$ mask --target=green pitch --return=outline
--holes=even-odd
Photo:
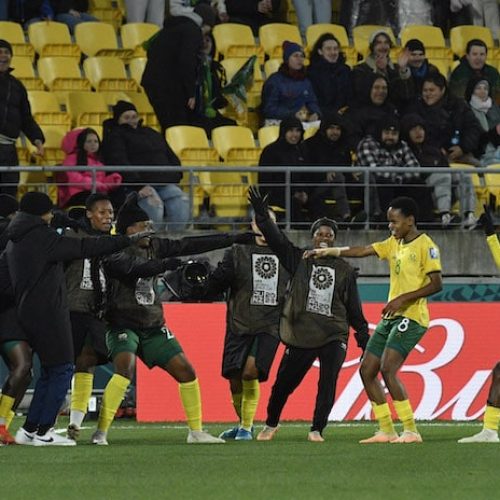
[[[455,440],[480,430],[480,425],[443,424],[419,426],[425,442],[420,445],[358,445],[357,441],[372,434],[375,426],[371,424],[349,425],[330,424],[325,433],[326,443],[310,443],[306,440],[308,429],[307,424],[284,424],[272,442],[229,442],[223,445],[186,445],[185,440],[187,432],[184,427],[116,421],[109,433],[109,447],[88,445],[92,429],[84,430],[78,446],[69,448],[39,448],[15,446],[0,447],[0,499],[122,499],[229,499],[233,500],[302,499],[399,499],[453,500],[458,499],[491,499],[500,497],[500,478],[499,467],[500,445],[490,444],[458,445]],[[217,434],[229,426],[221,424],[206,426],[211,433]],[[61,418],[59,425],[64,426],[67,422]],[[13,425],[14,430],[21,422],[17,421]]]

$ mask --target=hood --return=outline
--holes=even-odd
[[[466,102],[469,103],[473,94],[476,85],[482,81],[486,81],[489,86],[488,96],[492,98],[492,84],[485,76],[481,75],[479,76],[474,76],[468,81],[464,95]]]
[[[348,128],[346,120],[343,116],[338,113],[327,113],[322,117],[319,132],[325,133],[326,129],[333,125],[337,125],[341,127],[342,131],[342,137],[348,132]]]
[[[400,137],[407,142],[409,142],[409,131],[413,128],[418,125],[422,126],[424,129],[426,128],[425,121],[419,114],[415,113],[411,113],[406,115],[401,119],[400,126]]]
[[[284,119],[280,122],[279,138],[280,142],[285,140],[285,135],[286,131],[292,128],[300,128],[302,135],[303,140],[304,130],[302,123],[299,119],[294,116],[291,116]]]
[[[32,215],[24,212],[18,212],[12,220],[7,230],[9,238],[13,241],[17,242],[21,240],[31,231],[41,226],[48,226],[41,217]]]
[[[85,128],[78,128],[72,130],[65,135],[62,141],[61,145],[61,149],[68,155],[76,152],[77,148],[77,139],[79,135]]]
[[[386,77],[380,74],[370,73],[362,76],[361,83],[359,91],[358,103],[359,107],[367,105],[374,105],[371,99],[371,90],[376,80],[381,78],[386,80],[389,89],[389,83]],[[384,102],[384,104],[388,102],[389,98],[389,94]]]

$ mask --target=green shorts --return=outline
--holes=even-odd
[[[371,353],[380,358],[386,348],[396,349],[405,359],[411,351],[424,335],[427,329],[414,321],[404,317],[397,317],[393,319],[383,319],[377,326],[367,345],[366,350]]]
[[[177,340],[171,332],[165,326],[151,329],[134,329],[134,330],[122,328],[111,329],[106,332],[106,343],[111,359],[114,359],[119,353],[126,352],[134,353],[150,368],[156,366],[165,367],[173,357],[183,352],[182,348]]]

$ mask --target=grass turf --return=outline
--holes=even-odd
[[[475,433],[480,429],[479,425],[451,424],[447,425],[419,424],[425,442],[420,445],[360,445],[356,441],[373,434],[374,424],[344,425],[331,423],[324,432],[326,443],[311,443],[306,440],[308,429],[306,424],[284,424],[272,442],[229,442],[224,445],[186,445],[186,428],[157,424],[143,425],[128,421],[116,421],[109,434],[110,447],[88,445],[92,429],[83,430],[78,446],[70,448],[6,446],[0,448],[0,494],[2,499],[152,499],[161,498],[184,499],[383,499],[483,499],[498,498],[500,482],[498,471],[499,444],[456,444],[458,438]],[[211,433],[217,434],[229,426],[221,424],[206,426]],[[62,418],[59,427],[68,423]],[[13,423],[13,430],[22,422]]]

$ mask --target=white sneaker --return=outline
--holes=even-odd
[[[464,229],[471,230],[475,229],[478,223],[478,220],[472,212],[469,212],[465,218],[464,217],[463,225]]]
[[[75,446],[76,442],[73,440],[60,435],[56,433],[53,428],[48,430],[45,434],[41,436],[37,434],[33,438],[33,446]]]
[[[222,438],[215,437],[204,431],[196,431],[190,430],[187,439],[187,444],[215,444],[226,443]]]
[[[469,437],[465,437],[458,440],[458,443],[499,443],[500,441],[497,431],[492,430],[488,429],[483,429],[478,433]]]
[[[79,438],[80,432],[80,427],[76,424],[72,424],[70,423],[67,428],[67,437],[75,441]]]
[[[109,444],[107,440],[107,433],[103,431],[97,430],[93,433],[93,434],[91,438],[91,443],[97,445],[102,445],[106,446]]]
[[[447,213],[442,214],[441,219],[441,223],[442,227],[447,227],[450,223],[452,219],[452,218],[451,214],[447,212]]]
[[[23,445],[34,445],[33,439],[34,441],[35,432],[30,432],[26,431],[23,427],[20,427],[17,431],[15,436],[15,440],[16,444]]]

